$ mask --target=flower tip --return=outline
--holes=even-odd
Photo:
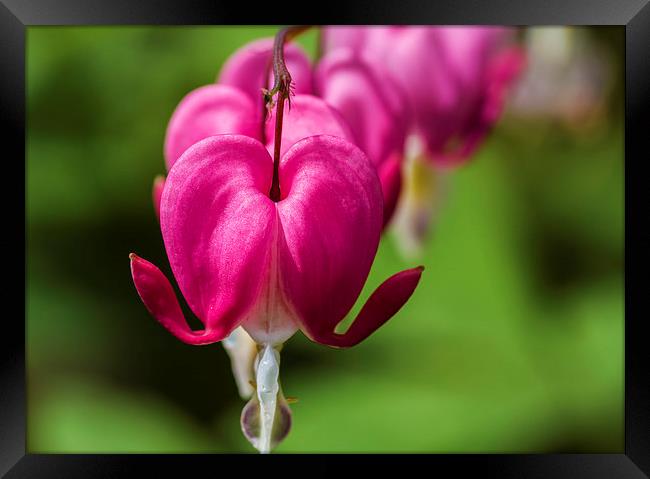
[[[132,261],[134,261],[139,258],[138,257],[135,253],[130,253],[129,255],[129,259]]]
[[[414,269],[417,269],[420,273],[424,271],[425,269],[424,265],[419,265],[419,266]]]

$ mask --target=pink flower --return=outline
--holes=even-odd
[[[364,153],[346,140],[328,135],[313,136],[296,142],[281,158],[279,176],[282,195],[278,203],[269,199],[273,162],[266,148],[259,140],[244,135],[218,135],[202,140],[187,149],[171,167],[160,201],[160,223],[166,249],[173,273],[189,306],[206,327],[200,331],[191,330],[184,318],[171,284],[157,267],[136,255],[131,255],[132,276],[139,295],[152,315],[175,336],[186,343],[199,345],[221,341],[240,324],[258,344],[280,344],[300,329],[313,341],[336,347],[349,347],[363,340],[396,313],[412,294],[421,276],[421,267],[400,272],[389,278],[372,294],[347,332],[340,334],[333,330],[353,306],[365,282],[377,250],[383,217],[381,188],[375,169]]]
[[[242,432],[260,452],[268,452],[289,433],[291,413],[279,384],[280,346],[300,328],[311,340],[334,347],[350,347],[362,341],[404,306],[419,282],[422,266],[394,274],[375,290],[345,334],[334,330],[356,302],[374,260],[386,213],[380,178],[398,191],[399,170],[404,133],[394,123],[401,101],[395,96],[382,97],[375,71],[358,62],[322,64],[322,93],[340,108],[340,112],[322,99],[311,95],[311,74],[308,61],[298,49],[283,51],[283,45],[296,30],[281,29],[272,48],[270,41],[254,42],[241,49],[226,63],[218,84],[201,87],[186,96],[172,115],[165,138],[165,160],[170,175],[154,181],[153,198],[172,272],[189,306],[205,327],[195,332],[187,324],[170,282],[155,265],[131,253],[131,272],[137,291],[148,310],[169,331],[187,344],[202,345],[224,340],[242,398],[251,397],[241,415]],[[353,85],[353,95],[346,95],[341,82]],[[293,85],[299,92],[285,110]],[[270,83],[271,50],[273,50],[274,82]],[[275,112],[265,111],[275,95]],[[363,94],[370,92],[369,101],[363,102]]]
[[[524,56],[522,50],[514,44],[515,29],[499,27],[332,27],[326,30],[324,45],[330,51],[349,49],[362,53],[375,64],[389,71],[408,97],[411,115],[410,130],[420,136],[432,161],[439,166],[455,166],[466,160],[476,149],[498,119],[504,103],[505,91],[523,66]]]

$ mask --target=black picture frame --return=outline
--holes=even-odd
[[[351,2],[329,1],[321,13],[317,13],[317,4],[309,5],[310,18],[286,3],[253,7],[242,2],[143,0],[136,1],[62,0],[0,0],[0,131],[4,133],[3,146],[5,175],[2,188],[4,230],[1,237],[5,255],[5,275],[16,290],[24,286],[26,253],[25,192],[25,165],[19,160],[25,157],[25,49],[26,27],[37,25],[96,25],[139,24],[163,25],[236,23],[241,24],[396,24],[617,25],[625,26],[625,380],[625,448],[623,454],[586,454],[414,455],[407,458],[377,455],[360,457],[326,458],[246,455],[232,456],[200,455],[105,455],[31,454],[26,451],[25,329],[18,312],[7,313],[22,295],[4,287],[5,312],[0,331],[0,474],[7,478],[46,477],[74,478],[150,476],[163,469],[171,473],[202,469],[218,475],[226,466],[224,462],[238,462],[249,471],[281,462],[299,462],[312,469],[317,462],[319,471],[335,473],[341,470],[341,461],[405,472],[423,465],[433,474],[445,470],[503,477],[640,478],[650,475],[650,374],[646,367],[648,354],[642,329],[647,317],[644,298],[644,277],[648,264],[641,254],[649,243],[647,205],[644,201],[645,179],[641,173],[650,149],[650,0],[456,0],[381,2]],[[17,260],[10,271],[7,259]],[[25,312],[25,302],[16,310]]]

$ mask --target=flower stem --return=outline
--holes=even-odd
[[[277,93],[276,106],[276,117],[274,145],[274,162],[272,183],[269,195],[272,201],[277,202],[281,200],[281,195],[279,181],[279,166],[281,146],[282,126],[285,99],[289,101],[290,108],[290,98],[292,86],[292,79],[285,62],[284,53],[284,44],[296,36],[306,30],[310,26],[295,26],[281,29],[276,35],[273,48],[273,60],[274,86],[269,90],[264,92],[266,105],[272,104],[272,99]]]

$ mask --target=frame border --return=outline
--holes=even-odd
[[[543,2],[508,0],[493,0],[489,3],[479,0],[442,0],[426,3],[416,0],[403,0],[399,3],[351,3],[334,0],[317,16],[320,24],[393,23],[545,25],[556,24],[581,25],[625,25],[625,253],[625,454],[588,454],[410,455],[407,462],[443,470],[497,474],[501,477],[608,478],[642,478],[650,475],[650,374],[645,366],[648,356],[642,332],[644,283],[627,279],[642,276],[649,265],[638,256],[650,240],[647,223],[642,226],[635,210],[643,201],[644,185],[639,166],[650,150],[650,0],[547,0]],[[25,50],[26,27],[38,25],[187,25],[232,23],[249,24],[317,23],[295,18],[299,10],[282,9],[279,15],[269,9],[254,10],[250,5],[203,0],[181,3],[168,0],[111,1],[87,0],[0,0],[0,131],[7,133],[3,148],[6,158],[25,158]],[[264,467],[281,460],[281,456],[242,455],[238,456],[195,455],[31,454],[26,452],[25,327],[8,316],[0,340],[0,473],[9,478],[38,477],[63,477],[68,478],[141,476],[162,469],[182,473],[197,467],[223,470],[224,462],[244,458],[246,469],[254,465],[249,461],[258,461]],[[26,224],[25,191],[21,189],[23,198],[17,208],[5,208],[3,213],[16,227],[2,236],[2,245],[11,251],[23,251],[22,266],[17,265],[18,277],[26,278]],[[403,471],[398,456],[364,455],[350,461]],[[327,472],[341,472],[338,461],[329,457],[325,464],[307,454],[297,459],[314,468],[314,459]],[[6,188],[1,188],[4,205],[16,205],[16,200]],[[26,163],[19,170],[25,187]]]

